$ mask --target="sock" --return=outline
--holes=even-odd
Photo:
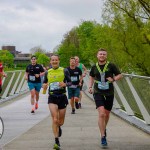
[[[34,110],[34,105],[32,105],[32,110]]]
[[[57,138],[59,137],[55,138],[55,142],[57,145],[61,145],[59,143],[59,138]]]

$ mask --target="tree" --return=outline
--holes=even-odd
[[[4,66],[9,67],[13,67],[14,63],[14,56],[7,50],[0,50],[0,58],[2,61],[4,65]]]
[[[49,66],[50,60],[50,58],[46,55],[42,53],[38,52],[36,52],[35,55],[37,57],[37,61],[38,63],[43,65],[44,66]]]
[[[150,68],[148,64],[150,63],[149,59],[150,53],[149,48],[150,50],[150,15],[149,11],[150,5],[150,1],[146,0],[130,0],[126,1],[118,0],[105,0],[105,6],[103,16],[106,24],[110,26],[115,31],[113,37],[115,39],[111,44],[113,48],[116,47],[116,51],[115,55],[117,59],[120,59],[116,55],[118,53],[120,57],[123,53],[126,59],[124,63],[126,64],[126,69],[129,68],[129,70],[133,71],[140,74],[146,75],[150,75]],[[116,41],[118,41],[118,45],[117,43]],[[120,42],[120,47],[119,45]]]
[[[36,46],[32,48],[31,47],[30,51],[32,55],[36,53],[36,52],[45,53],[46,53],[46,50],[44,49],[40,46]]]

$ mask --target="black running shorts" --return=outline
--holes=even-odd
[[[66,108],[68,104],[68,100],[66,95],[64,94],[58,95],[50,94],[48,98],[48,104],[52,103],[58,105],[58,109],[62,109]]]
[[[93,96],[95,101],[96,107],[96,109],[101,106],[104,106],[105,109],[109,111],[111,111],[113,105],[114,95],[105,96],[98,93],[97,93],[93,94]]]

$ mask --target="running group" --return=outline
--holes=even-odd
[[[37,63],[37,59],[35,55],[31,57],[31,64],[28,65],[26,69],[25,79],[27,80],[31,95],[31,112],[33,115],[38,108],[39,94],[42,86],[44,91],[48,91],[48,104],[51,115],[52,121],[52,128],[55,140],[54,144],[53,149],[58,150],[60,149],[60,143],[59,139],[62,135],[62,126],[64,123],[67,105],[68,105],[68,99],[70,100],[71,114],[75,114],[77,109],[82,108],[81,101],[82,96],[82,92],[83,80],[87,73],[87,69],[83,64],[79,62],[79,57],[77,56],[70,58],[70,65],[66,68],[60,67],[60,60],[59,55],[53,54],[50,59],[50,68],[46,69],[41,65]],[[106,147],[108,145],[106,137],[106,126],[109,119],[109,115],[113,105],[114,93],[113,82],[118,80],[122,78],[122,76],[119,70],[116,65],[107,61],[107,51],[104,49],[99,49],[97,53],[97,58],[98,60],[96,64],[92,66],[89,73],[90,77],[88,90],[90,94],[92,94],[95,101],[96,108],[99,116],[98,123],[100,131],[101,139],[100,143],[102,147]],[[66,92],[69,94],[67,98]]]

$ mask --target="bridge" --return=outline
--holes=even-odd
[[[27,149],[32,150],[38,149],[43,150],[47,150],[52,149],[54,141],[51,126],[51,122],[48,108],[47,103],[47,95],[40,94],[39,108],[34,115],[31,115],[30,110],[30,97],[28,89],[27,84],[23,77],[25,73],[22,71],[18,71],[14,72],[8,72],[8,77],[3,79],[4,86],[2,87],[6,90],[2,92],[0,103],[0,115],[3,119],[4,123],[4,133],[0,141],[0,149],[9,150],[23,150]],[[114,83],[115,89],[115,100],[113,108],[107,130],[108,134],[108,149],[115,150],[150,150],[150,105],[149,100],[150,94],[149,90],[150,86],[150,78],[146,77],[138,76],[130,74],[124,74],[124,78],[120,81]],[[82,149],[89,150],[100,150],[100,136],[98,127],[97,123],[97,119],[98,115],[94,104],[92,95],[89,94],[87,90],[87,83],[90,77],[86,76],[85,81],[84,88],[83,86],[84,92],[82,102],[83,108],[76,111],[78,112],[72,116],[70,106],[68,106],[67,110],[65,123],[62,128],[63,132],[63,135],[60,140],[62,149],[67,150],[78,150]]]

